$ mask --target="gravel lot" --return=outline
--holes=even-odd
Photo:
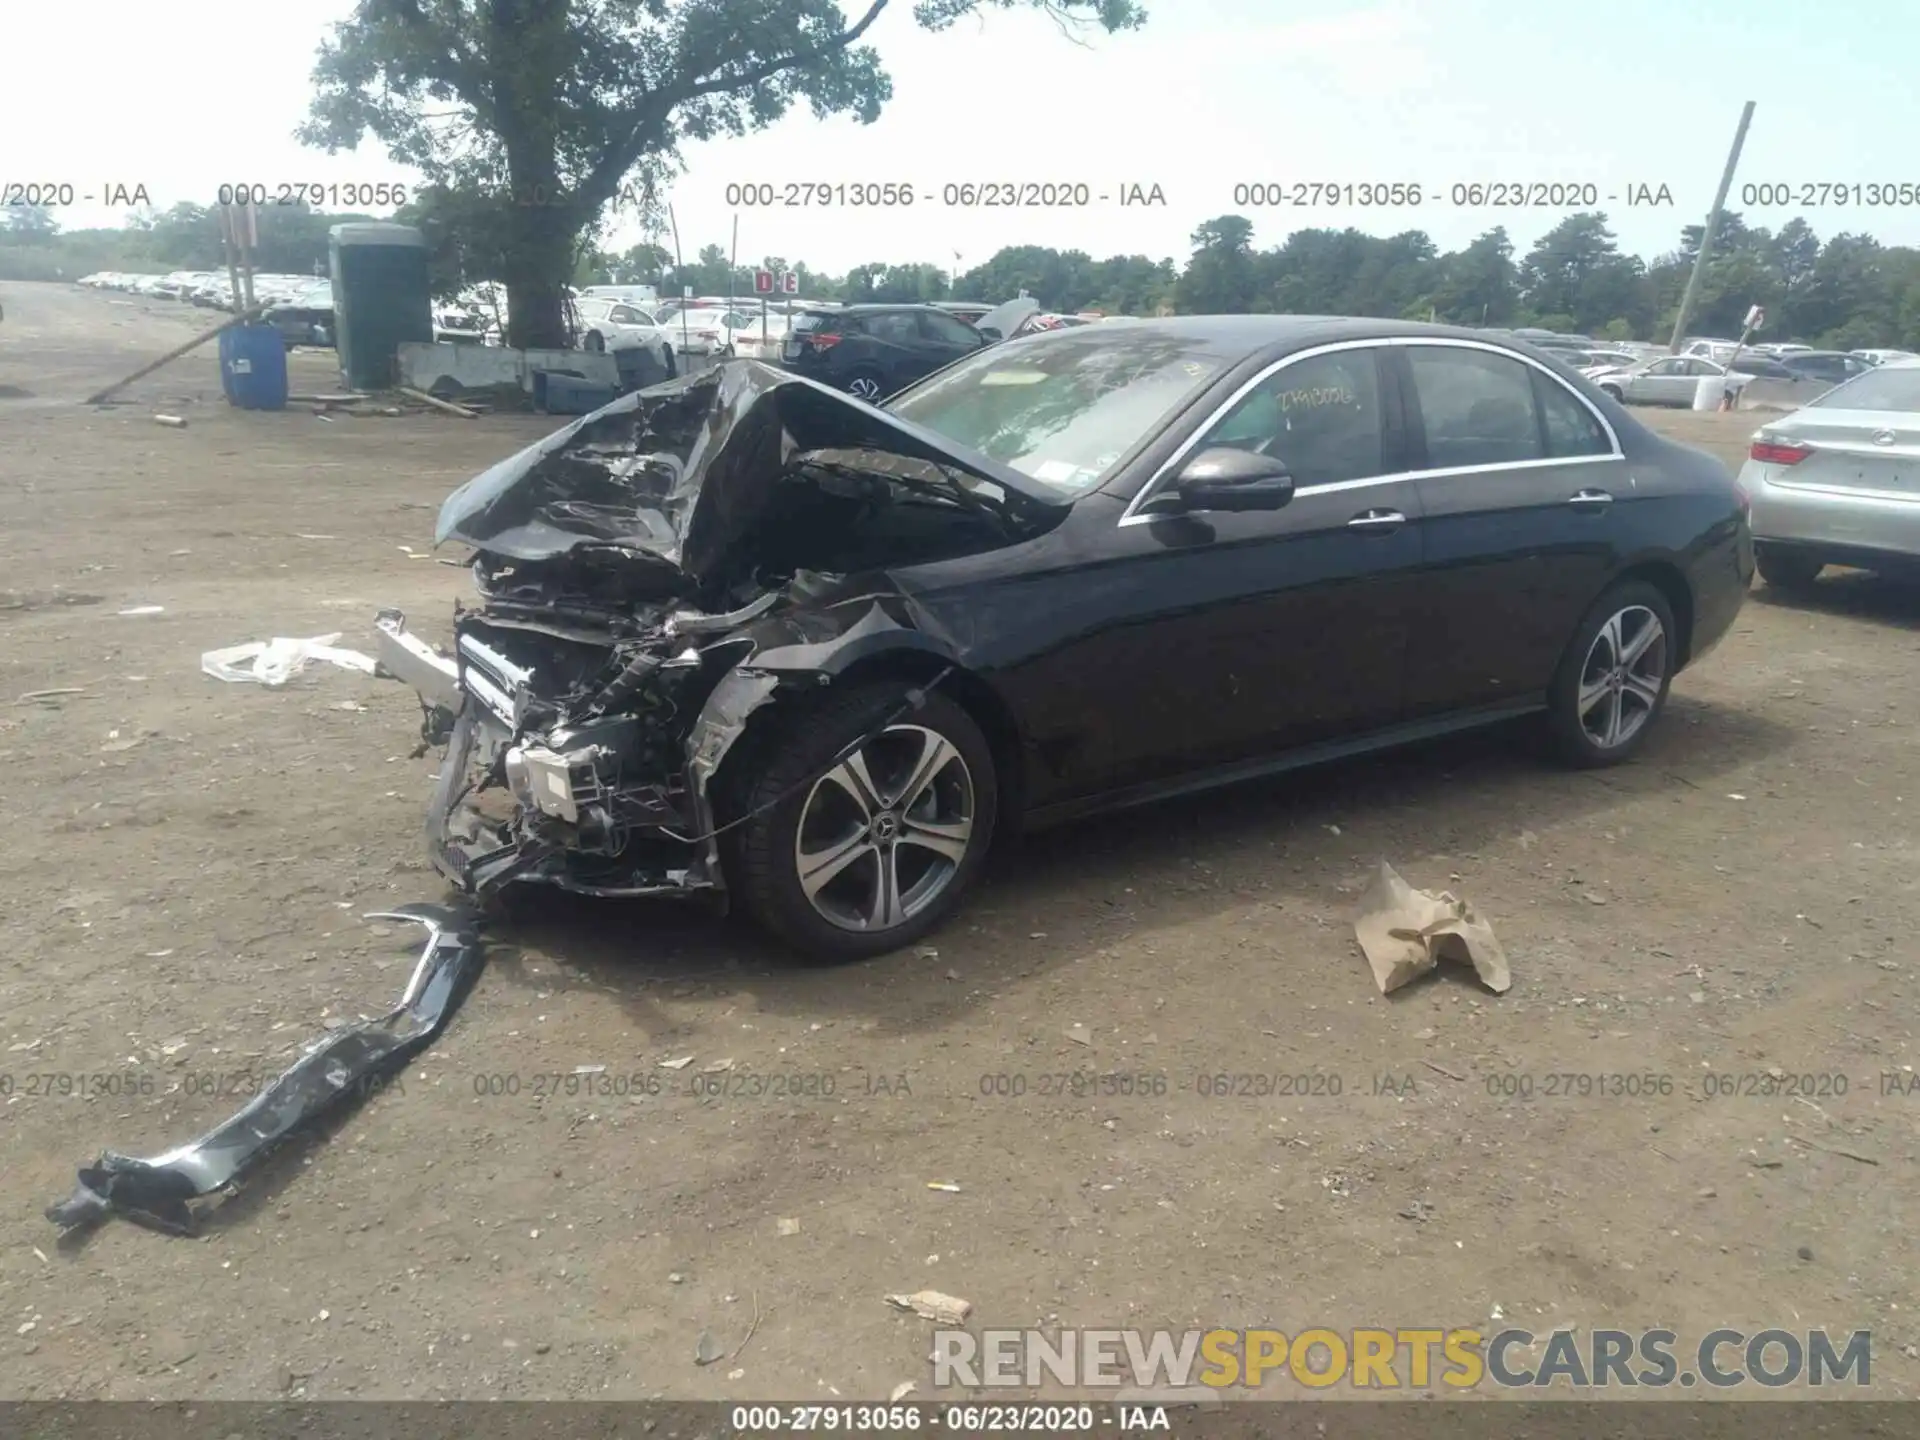
[[[209,346],[136,385],[114,409],[75,403],[207,320],[175,305],[16,283],[0,291],[0,756],[8,772],[0,846],[0,1188],[0,1398],[877,1398],[926,1373],[927,1326],[882,1299],[928,1286],[968,1298],[982,1326],[1590,1326],[1874,1329],[1874,1393],[1920,1395],[1914,1206],[1920,1099],[1881,1077],[1914,1078],[1920,600],[1854,575],[1795,605],[1756,592],[1727,644],[1678,684],[1662,728],[1638,764],[1595,776],[1547,767],[1515,733],[1487,734],[1043,835],[1005,862],[936,949],[838,969],[800,968],[740,924],[681,907],[553,900],[499,939],[489,970],[441,1044],[359,1114],[280,1155],[191,1242],[115,1223],[67,1246],[41,1214],[101,1147],[151,1154],[218,1121],[329,1020],[387,1006],[413,960],[415,935],[363,923],[360,912],[445,895],[419,844],[432,758],[409,758],[418,710],[403,686],[326,668],[274,693],[199,674],[205,649],[331,631],[370,649],[373,610],[394,603],[440,636],[467,577],[426,557],[434,506],[453,485],[552,426],[538,417],[322,419],[229,410]],[[1380,998],[1348,926],[1354,898],[1382,857],[1419,886],[1456,889],[1494,920],[1516,981],[1500,998],[1452,975]],[[573,1095],[544,1078],[590,1065],[679,1085],[724,1060],[735,1076],[797,1076],[820,1096]],[[1210,1075],[1337,1077],[1340,1094],[1259,1098],[1206,1095]],[[1677,414],[1656,423],[1737,463],[1755,417]],[[1668,1094],[1544,1093],[1561,1074],[1672,1077]],[[1041,1095],[1043,1076],[1082,1072],[1142,1076],[1139,1094]],[[1806,1096],[1708,1095],[1712,1076],[1810,1076]],[[319,357],[298,356],[296,390],[336,384]],[[703,1330],[727,1359],[694,1363]]]

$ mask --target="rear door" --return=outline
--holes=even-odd
[[[935,369],[940,368],[987,344],[985,337],[970,325],[937,309],[919,311],[918,320],[921,332],[936,360]]]
[[[944,365],[948,354],[946,349],[936,347],[922,327],[920,314],[914,309],[870,312],[862,316],[862,331],[869,341],[864,359],[879,371],[881,394],[892,394]]]
[[[1613,570],[1626,506],[1635,502],[1617,439],[1596,408],[1547,368],[1493,346],[1448,342],[1408,342],[1393,348],[1392,358],[1403,370],[1425,544],[1426,587],[1406,665],[1407,708],[1411,718],[1530,699],[1545,689],[1576,624]]]

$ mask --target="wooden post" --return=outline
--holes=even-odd
[[[130,384],[150,374],[213,339],[227,329],[256,317],[259,312],[257,308],[250,308],[237,313],[210,330],[179,346],[120,380],[89,397],[81,403],[92,405],[104,404],[110,397]]]

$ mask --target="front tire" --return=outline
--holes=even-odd
[[[1617,403],[1625,404],[1625,397],[1622,388],[1614,385],[1601,385],[1601,391]]]
[[[1816,555],[1797,549],[1783,549],[1761,544],[1755,546],[1755,565],[1761,577],[1769,587],[1791,592],[1803,591],[1812,588],[1826,564]]]
[[[1549,690],[1548,725],[1562,760],[1578,768],[1598,768],[1626,762],[1641,748],[1665,704],[1679,652],[1679,637],[1670,605],[1662,592],[1648,581],[1629,580],[1613,586],[1596,602],[1574,633]]]
[[[836,961],[867,958],[900,948],[934,929],[956,909],[978,875],[997,822],[997,780],[991,746],[963,707],[936,691],[871,735],[907,698],[910,686],[896,681],[856,687],[801,712],[748,761],[752,771],[738,792],[741,813],[751,817],[738,826],[728,869],[748,911],[764,928],[811,960]],[[837,766],[834,757],[865,736],[872,736]]]

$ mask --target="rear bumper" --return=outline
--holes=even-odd
[[[1747,528],[1739,525],[1730,536],[1700,555],[1690,568],[1687,579],[1693,597],[1694,611],[1687,661],[1689,667],[1709,654],[1729,633],[1751,587],[1755,569],[1753,537]]]
[[[1775,483],[1782,468],[1750,461],[1741,472],[1741,482],[1751,496],[1753,533],[1757,544],[1781,543],[1834,552],[1836,563],[1842,563],[1839,552],[1880,556],[1887,560],[1920,561],[1920,497],[1902,497],[1884,492],[1858,491]]]

